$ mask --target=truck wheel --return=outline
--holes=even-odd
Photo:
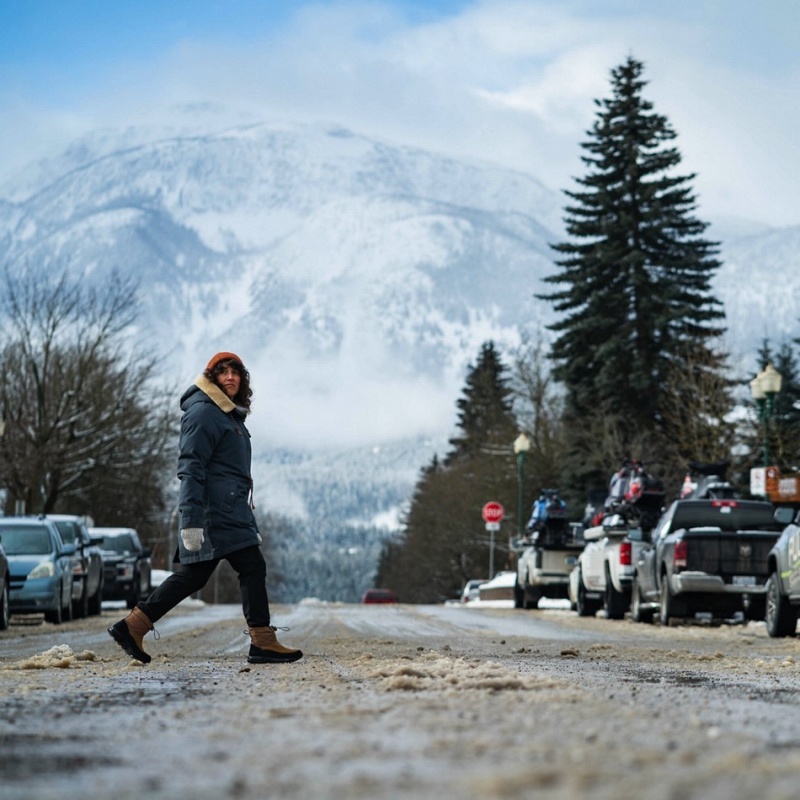
[[[625,594],[618,592],[613,585],[610,574],[606,572],[605,606],[607,618],[616,620],[623,619],[629,605]]]
[[[651,623],[654,615],[653,610],[649,608],[645,609],[642,604],[641,596],[636,576],[634,575],[632,582],[631,595],[631,614],[632,618],[635,622],[646,623]]]
[[[541,598],[541,594],[540,590],[530,588],[526,589],[524,607],[529,610],[536,609],[538,608],[539,601]]]
[[[791,636],[795,634],[797,625],[797,612],[781,594],[779,582],[777,573],[773,573],[767,581],[765,622],[769,636],[775,638]]]
[[[579,617],[595,616],[597,609],[593,601],[587,600],[585,587],[582,578],[582,574],[579,570],[578,577],[577,608],[577,613]]]
[[[669,625],[669,620],[684,616],[685,612],[683,604],[676,600],[675,596],[670,589],[668,576],[666,574],[662,576],[660,598],[660,612],[661,624],[665,626]]]
[[[514,588],[514,608],[520,609],[524,607],[524,589],[520,585],[518,580],[516,580]]]

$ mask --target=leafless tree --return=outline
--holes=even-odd
[[[97,288],[70,279],[66,273],[54,279],[31,270],[14,276],[6,269],[0,280],[0,317],[3,323],[0,338],[0,410],[4,424],[0,445],[0,483],[7,489],[6,512],[23,507],[27,513],[63,511],[90,513],[102,519],[109,517],[108,510],[91,507],[102,498],[118,510],[141,503],[142,496],[148,496],[147,505],[163,503],[164,469],[174,446],[176,411],[160,397],[166,392],[156,386],[156,359],[137,354],[128,337],[138,313],[135,282],[115,276]]]

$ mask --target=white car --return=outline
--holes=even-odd
[[[483,584],[487,582],[485,579],[472,579],[467,581],[464,587],[459,601],[463,604],[479,598],[479,587]]]

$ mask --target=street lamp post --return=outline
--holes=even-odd
[[[780,392],[782,383],[782,375],[769,363],[750,383],[751,395],[757,406],[759,419],[762,425],[763,437],[763,449],[764,467],[770,466],[769,443],[769,421],[772,417],[774,412],[774,398]]]
[[[513,447],[517,459],[518,481],[518,537],[522,539],[523,533],[523,485],[524,465],[525,455],[530,449],[530,442],[528,438],[524,433],[520,433],[514,442]]]

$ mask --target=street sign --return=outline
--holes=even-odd
[[[490,523],[498,523],[504,518],[504,509],[502,505],[495,501],[489,501],[483,507],[482,512],[482,516],[485,522]]]
[[[486,530],[492,532],[500,530],[501,526],[500,522],[486,522],[485,525]]]

